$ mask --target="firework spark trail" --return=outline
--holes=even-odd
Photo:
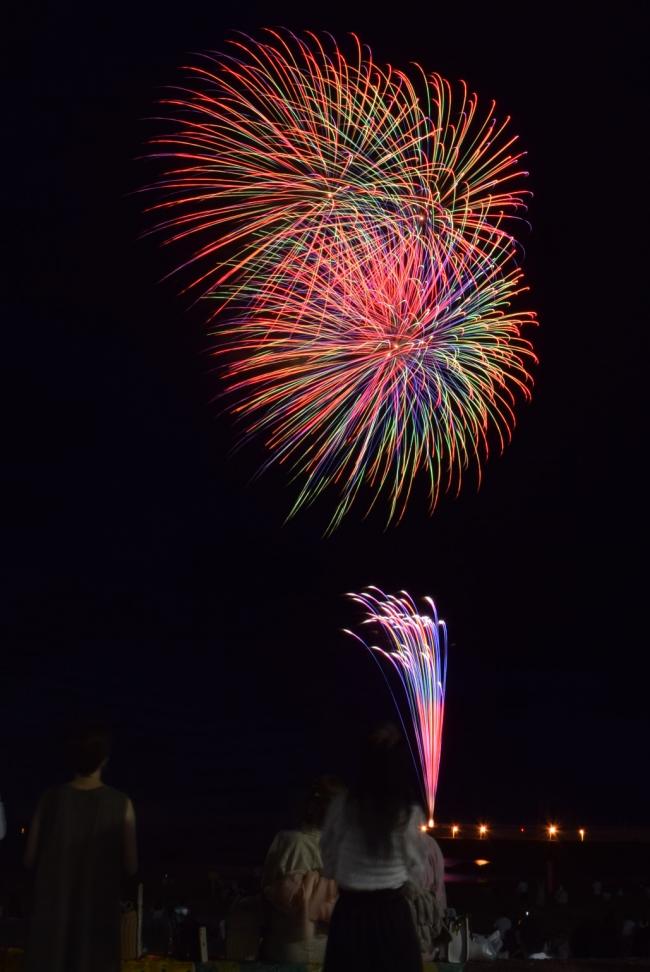
[[[434,210],[442,222],[449,221],[460,238],[467,232],[487,240],[496,231],[512,242],[512,238],[502,226],[504,213],[514,215],[523,207],[524,190],[516,186],[522,154],[512,151],[516,138],[508,134],[509,118],[497,124],[493,105],[481,115],[476,98],[461,81],[457,96],[448,81],[435,74],[428,76],[416,65],[416,84],[404,73],[390,67],[380,68],[354,34],[355,58],[348,61],[334,41],[309,34],[303,39],[287,31],[266,31],[269,40],[257,42],[249,38],[230,42],[233,53],[205,57],[203,66],[189,65],[189,83],[165,101],[169,134],[153,138],[154,156],[174,162],[154,187],[168,198],[150,208],[162,218],[157,227],[169,242],[190,238],[201,241],[184,265],[197,264],[205,268],[189,285],[218,298],[225,281],[256,278],[278,259],[278,241],[300,241],[304,232],[327,227],[332,217],[345,220],[350,238],[358,215],[371,213],[382,222],[421,218],[425,210]]]
[[[334,43],[329,51],[315,35],[308,35],[311,44],[287,32],[268,31],[272,42],[232,41],[233,54],[205,58],[206,67],[189,66],[192,84],[164,102],[173,112],[174,131],[152,140],[158,157],[173,159],[174,166],[156,185],[170,197],[151,209],[170,215],[158,225],[170,241],[199,236],[202,241],[188,262],[207,262],[207,269],[191,283],[212,294],[232,276],[256,274],[262,270],[270,248],[280,240],[327,224],[334,211],[353,225],[358,210],[382,212],[382,218],[403,218],[404,206],[420,206],[423,192],[420,171],[427,168],[422,152],[426,137],[426,121],[410,81],[398,71],[380,69],[356,39],[357,58],[349,64]]]
[[[399,678],[406,702],[416,744],[417,756],[414,760],[419,773],[429,816],[429,824],[433,825],[440,765],[447,667],[447,629],[444,621],[439,619],[436,607],[431,598],[424,598],[431,610],[431,614],[420,614],[411,596],[403,591],[398,595],[388,595],[372,585],[364,593],[348,595],[366,612],[362,624],[372,626],[379,631],[384,641],[384,645],[371,645],[354,631],[345,631],[367,648],[374,658],[377,654],[388,660]],[[411,732],[406,727],[399,701],[391,687],[391,692],[410,745]]]
[[[389,498],[388,521],[402,517],[416,475],[422,471],[428,480],[430,505],[433,510],[442,490],[459,489],[464,471],[472,464],[480,481],[480,462],[489,452],[491,438],[502,451],[512,434],[516,393],[528,397],[530,380],[525,363],[536,360],[529,341],[521,336],[522,328],[535,320],[531,312],[511,312],[510,303],[523,289],[519,269],[501,270],[503,239],[493,238],[490,251],[470,265],[457,263],[453,247],[440,243],[440,235],[425,224],[409,235],[386,232],[370,221],[354,246],[348,246],[344,233],[320,234],[313,244],[312,261],[296,262],[291,273],[276,275],[271,285],[250,297],[250,308],[229,326],[218,329],[228,357],[225,373],[236,413],[244,417],[248,434],[264,434],[271,462],[286,462],[303,483],[292,512],[310,503],[329,485],[339,494],[329,529],[337,527],[365,482],[372,489],[371,508],[383,491]]]

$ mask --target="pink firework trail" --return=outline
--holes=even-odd
[[[388,595],[375,587],[369,587],[364,593],[348,595],[365,610],[365,616],[362,623],[379,629],[384,639],[384,646],[368,644],[361,636],[351,631],[345,631],[367,648],[375,659],[377,654],[388,660],[399,677],[406,700],[416,742],[417,756],[414,760],[419,771],[429,817],[429,826],[433,825],[441,752],[447,665],[447,631],[445,621],[439,618],[435,604],[431,598],[424,598],[430,609],[430,614],[420,614],[412,597],[403,591],[396,595]],[[400,719],[410,742],[411,733],[407,731],[401,705],[391,687],[391,691]]]

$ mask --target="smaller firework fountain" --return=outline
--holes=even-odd
[[[370,644],[355,632],[345,630],[367,648],[376,661],[378,655],[390,662],[400,681],[406,701],[412,730],[407,725],[402,702],[394,692],[384,667],[378,662],[388,684],[409,743],[420,778],[429,816],[429,826],[433,826],[436,794],[438,784],[442,737],[447,663],[447,631],[445,621],[440,619],[432,598],[425,598],[431,614],[420,614],[411,596],[403,591],[396,595],[388,595],[375,587],[369,587],[364,593],[348,595],[364,608],[365,616],[362,623],[379,629],[384,641],[384,646]],[[411,743],[411,736],[415,736],[416,754]]]

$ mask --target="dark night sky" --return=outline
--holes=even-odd
[[[189,821],[196,806],[225,834],[235,818],[256,813],[263,835],[289,814],[289,793],[314,771],[348,771],[358,732],[391,709],[383,684],[368,657],[339,632],[357,616],[341,595],[370,583],[435,597],[451,631],[448,707],[439,807],[441,817],[617,823],[648,823],[648,662],[643,638],[646,607],[641,403],[643,350],[640,299],[644,172],[641,8],[623,2],[602,13],[560,5],[393,5],[390,15],[352,3],[293,8],[281,4],[119,3],[100,6],[73,3],[20,9],[5,90],[2,128],[10,133],[2,189],[10,273],[5,290],[3,382],[10,395],[4,412],[5,536],[0,784],[13,824],[58,772],[53,739],[68,714],[95,707],[116,729],[117,745],[109,779],[130,792],[146,816]],[[222,48],[228,30],[271,24],[358,32],[379,58],[401,66],[414,59],[497,100],[528,148],[534,193],[525,267],[542,324],[536,339],[541,359],[533,403],[520,408],[515,441],[502,457],[490,461],[479,493],[468,479],[459,499],[445,498],[431,519],[419,494],[401,526],[385,531],[380,516],[362,522],[353,513],[334,537],[323,540],[327,502],[283,526],[292,493],[280,469],[250,483],[263,454],[254,445],[230,458],[238,430],[217,404],[203,306],[190,308],[176,281],[158,283],[178,257],[139,237],[146,225],[135,190],[154,175],[140,155],[161,84],[174,81],[189,51]]]

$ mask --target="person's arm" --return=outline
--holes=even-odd
[[[310,891],[309,885],[311,872],[292,872],[276,879],[274,882],[263,887],[263,895],[272,905],[285,914],[292,915],[301,915],[305,913],[307,902],[307,896]]]
[[[427,886],[428,879],[431,875],[427,860],[427,847],[425,843],[428,839],[423,832],[422,828],[425,822],[423,813],[419,807],[415,806],[411,810],[407,824],[403,834],[403,842],[404,858],[409,879],[414,886],[421,890]]]
[[[301,834],[294,832],[282,832],[275,837],[267,855],[262,881],[264,897],[281,912],[312,921],[328,921],[333,909],[333,900],[336,896],[336,885],[320,875],[320,856],[314,854],[313,850]]]
[[[127,803],[124,824],[124,867],[128,875],[131,876],[137,872],[138,866],[136,831],[135,814],[133,805],[130,799],[127,799]]]
[[[317,872],[311,872],[312,876],[308,890],[308,915],[311,921],[328,924],[330,920],[338,895],[336,882],[323,876]]]
[[[32,868],[35,864],[38,846],[41,822],[41,809],[42,805],[40,802],[32,819],[28,834],[27,844],[24,859],[24,863],[27,868]]]
[[[333,799],[327,811],[320,839],[320,847],[323,864],[323,875],[328,878],[336,879],[340,845],[343,837],[344,829],[345,795],[341,794]]]
[[[264,897],[279,911],[305,923],[305,936],[309,937],[312,933],[308,926],[307,922],[329,923],[336,902],[337,890],[335,882],[321,876],[318,871],[312,870],[305,872],[293,872],[288,874],[263,888]]]

